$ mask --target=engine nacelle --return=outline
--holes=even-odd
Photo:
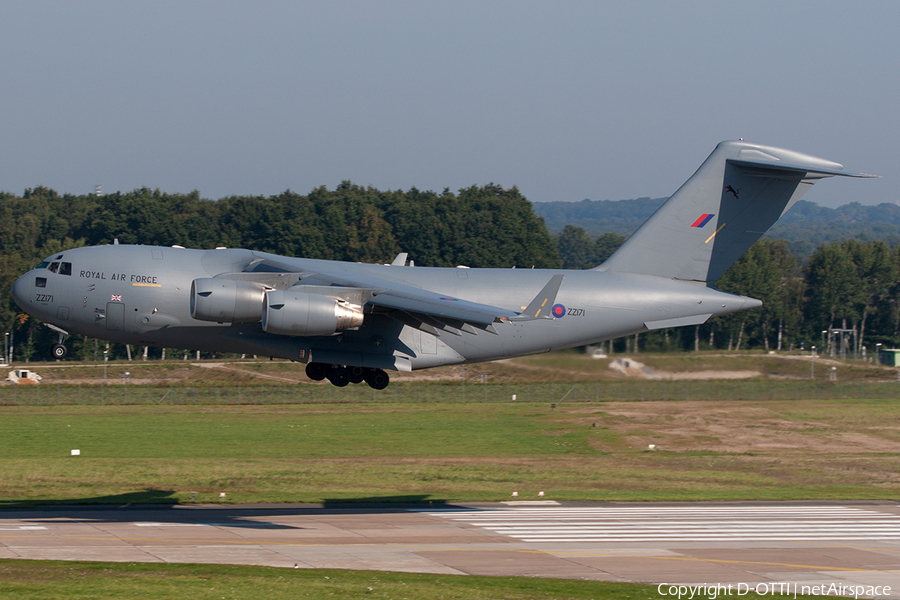
[[[192,281],[190,306],[192,318],[200,320],[231,323],[260,321],[263,309],[265,288],[259,284],[243,281],[214,278],[202,278]]]
[[[262,315],[262,329],[268,333],[297,336],[320,336],[331,335],[339,331],[359,328],[363,322],[363,312],[362,307],[334,297],[289,290],[266,291]]]

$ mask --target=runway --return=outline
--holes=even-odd
[[[672,584],[767,584],[892,586],[891,597],[900,595],[900,504],[893,502],[815,503],[565,503],[545,502],[425,506],[370,505],[344,506],[288,505],[252,505],[101,507],[58,507],[0,511],[0,558],[249,564],[281,567],[369,569],[432,573],[551,577]]]

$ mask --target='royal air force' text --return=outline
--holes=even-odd
[[[112,273],[108,279],[112,281],[118,281],[135,283],[158,284],[158,277],[154,276],[134,274]],[[107,273],[85,270],[81,270],[79,273],[80,277],[85,278],[107,280]]]

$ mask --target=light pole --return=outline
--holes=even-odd
[[[876,364],[878,365],[882,364],[880,362],[880,351],[882,344],[883,343],[876,343]]]
[[[107,370],[108,354],[108,350],[104,350],[103,355],[104,353],[104,386],[108,385],[107,384]]]
[[[814,379],[814,367],[816,355],[816,346],[812,346],[811,349],[811,364],[810,362],[811,372],[810,379]]]
[[[9,363],[9,332],[5,332],[5,345],[4,360],[8,365]]]

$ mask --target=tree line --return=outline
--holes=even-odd
[[[614,232],[593,238],[582,228],[567,225],[555,238],[518,190],[494,185],[474,186],[456,191],[383,191],[344,182],[332,190],[321,186],[304,195],[289,191],[273,196],[233,196],[215,200],[202,199],[198,193],[170,194],[147,188],[104,195],[62,195],[43,187],[26,190],[21,196],[0,192],[0,322],[16,341],[16,359],[43,358],[57,336],[20,312],[10,298],[11,283],[45,257],[68,248],[109,243],[175,245],[197,248],[238,247],[307,258],[385,263],[404,251],[420,266],[591,268],[603,262],[626,238]],[[674,350],[679,349],[789,349],[818,342],[822,330],[832,327],[857,330],[858,345],[878,343],[894,347],[900,318],[895,300],[900,289],[900,251],[883,242],[850,240],[822,245],[803,263],[784,241],[762,239],[716,283],[720,289],[763,299],[763,308],[713,320],[702,326],[655,332],[616,342],[616,349]],[[69,339],[73,358],[98,358],[100,348],[94,340]],[[125,355],[125,348],[113,345],[112,356]]]
[[[21,313],[10,299],[10,288],[17,278],[47,256],[68,248],[111,243],[116,239],[122,244],[180,245],[191,248],[239,247],[291,256],[372,263],[390,263],[399,252],[407,252],[419,266],[451,267],[458,265],[481,267],[559,268],[560,260],[555,242],[520,191],[492,184],[436,193],[428,190],[382,191],[345,181],[332,190],[320,186],[304,196],[289,190],[274,196],[231,196],[214,201],[200,198],[199,193],[171,194],[146,188],[104,195],[62,195],[43,187],[26,190],[21,196],[0,192],[0,324],[15,338],[16,358],[45,357],[56,336]],[[97,358],[97,344],[71,338],[70,351],[74,357]],[[115,345],[111,349],[115,356],[124,355],[125,350]]]

